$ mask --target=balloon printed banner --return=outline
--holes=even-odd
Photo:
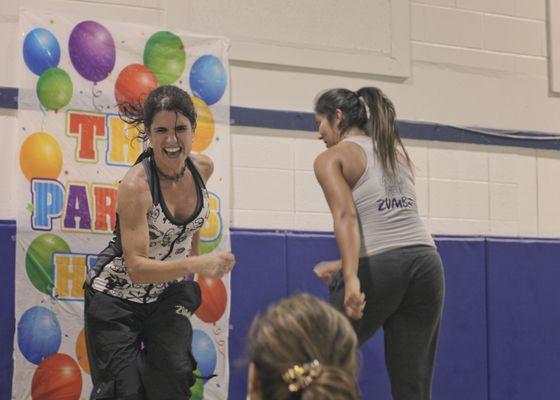
[[[210,217],[201,230],[200,251],[204,253],[229,250],[229,183],[230,169],[228,39],[221,37],[211,37],[167,30],[159,27],[57,15],[22,9],[20,13],[20,75],[18,118],[19,170],[17,181],[16,320],[17,326],[14,353],[13,399],[54,400],[85,400],[90,398],[92,387],[83,327],[83,284],[86,272],[95,264],[98,253],[109,243],[116,220],[117,193],[119,182],[144,148],[137,129],[126,124],[122,117],[144,101],[149,93],[160,85],[169,84],[181,87],[192,95],[198,118],[193,141],[193,152],[208,154],[214,160],[214,173],[208,184],[210,199]],[[191,388],[193,399],[227,399],[229,368],[227,353],[230,301],[230,278],[206,279],[195,276],[203,295],[201,308],[191,317],[193,328],[193,353],[198,363],[198,376],[217,376],[207,381],[200,380]]]

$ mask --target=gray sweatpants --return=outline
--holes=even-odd
[[[428,246],[411,246],[392,250],[376,255],[360,258],[358,274],[361,286],[361,291],[365,293],[366,301],[363,318],[352,322],[361,346],[367,340],[382,326],[384,331],[385,357],[394,400],[431,400],[431,387],[434,365],[434,360],[444,297],[444,277],[441,259],[436,249]],[[344,282],[340,271],[334,277],[329,287],[330,301],[333,306],[342,311],[344,299]]]

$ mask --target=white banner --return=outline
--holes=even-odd
[[[187,90],[194,98],[198,119],[192,151],[209,155],[214,160],[214,173],[208,185],[211,199],[211,214],[201,233],[201,253],[229,250],[229,181],[230,171],[228,39],[208,37],[181,32],[170,32],[157,27],[102,20],[86,20],[23,10],[20,14],[21,70],[18,122],[19,149],[16,272],[16,329],[13,399],[54,400],[89,399],[92,388],[83,330],[83,283],[86,271],[109,241],[115,224],[117,185],[143,148],[142,142],[134,139],[138,132],[126,125],[120,117],[118,104],[137,101],[159,85],[172,84]],[[199,379],[193,390],[193,399],[226,399],[228,390],[228,342],[230,281],[228,276],[220,280],[193,278],[199,281],[202,289],[202,304],[193,317],[193,351],[201,376],[218,375],[204,384]]]

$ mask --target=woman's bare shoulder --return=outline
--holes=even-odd
[[[151,204],[151,195],[147,177],[144,169],[141,164],[137,164],[129,169],[120,183],[118,193],[118,206],[119,210],[126,206],[134,205],[134,206],[148,209]]]

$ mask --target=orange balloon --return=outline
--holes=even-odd
[[[209,323],[214,323],[218,321],[225,311],[227,304],[227,291],[221,279],[204,277],[197,276],[197,282],[200,284],[202,301],[200,306],[195,313],[200,320]]]
[[[140,64],[130,64],[123,69],[119,74],[115,84],[115,98],[118,106],[121,113],[126,114],[133,114],[135,108],[141,108],[150,92],[157,88],[157,78],[149,68]]]
[[[56,139],[50,134],[43,132],[36,132],[27,137],[23,143],[20,150],[20,166],[23,173],[28,180],[35,178],[43,178],[54,179],[58,178],[62,169],[63,158],[61,149]]]
[[[90,374],[90,370],[87,351],[85,333],[84,329],[82,329],[79,334],[76,341],[76,348],[75,346],[76,357],[81,368],[88,374]]]
[[[193,97],[193,101],[197,116],[197,124],[194,135],[192,147],[193,151],[200,153],[207,149],[212,142],[215,132],[215,122],[211,111],[207,104],[202,100],[196,97]]]

